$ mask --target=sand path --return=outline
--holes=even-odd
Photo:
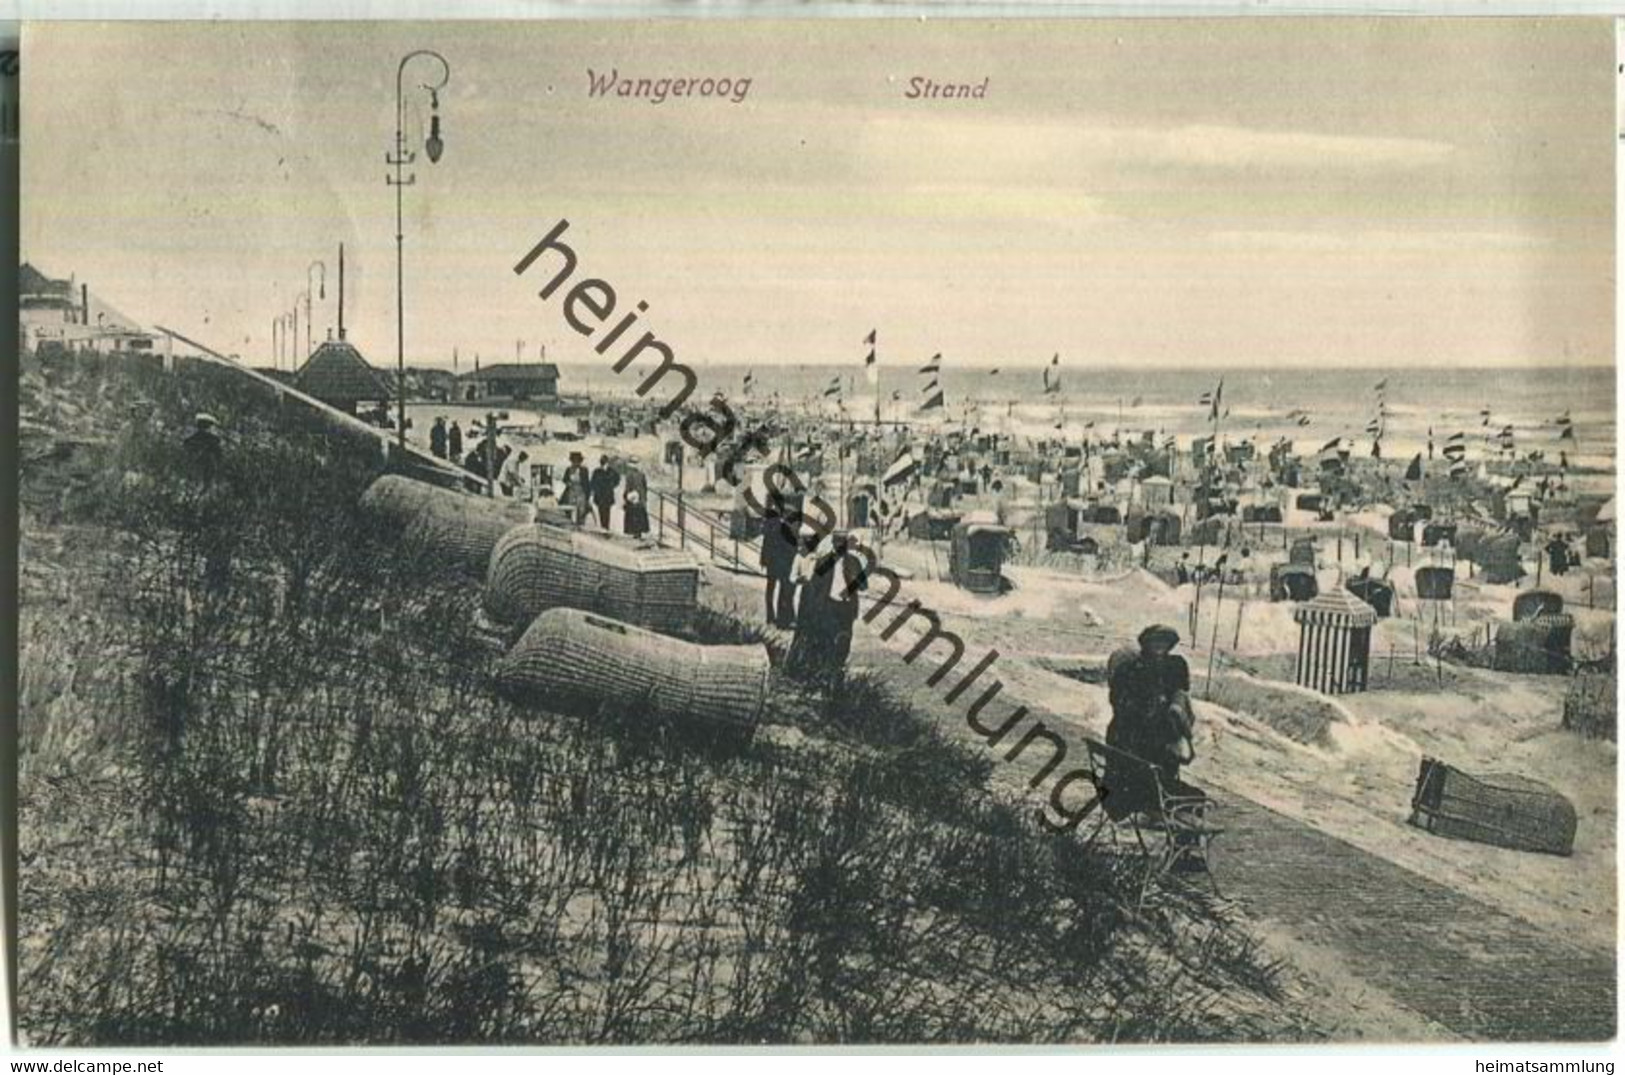
[[[1271,947],[1311,980],[1295,998],[1314,1007],[1337,1037],[1375,1039],[1599,1040],[1613,1036],[1615,1025],[1615,953],[1527,920],[1255,801],[1206,769],[1200,778],[1222,803],[1225,828],[1213,869],[1222,893],[1240,905]],[[990,644],[1000,646],[999,677],[1005,688],[986,716],[996,721],[1018,703],[1070,742],[1100,734],[1098,706],[1060,709],[1044,702],[1055,697],[1055,674],[1013,654],[1044,640],[1037,623],[1011,631],[1011,624],[951,616],[950,621],[969,641],[967,665]],[[964,721],[967,696],[952,706],[943,701],[944,686],[927,685],[928,661],[910,665],[901,659],[912,641],[907,630],[884,642],[873,628],[861,629],[851,663],[872,673],[953,736],[980,744]],[[757,581],[711,571],[707,600],[754,617],[760,600]],[[1024,757],[995,765],[995,780],[1022,791],[1035,767]]]

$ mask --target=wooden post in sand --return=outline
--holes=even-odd
[[[1206,692],[1204,697],[1211,698],[1215,659],[1217,650],[1217,641],[1225,580],[1224,574],[1221,569],[1219,576],[1219,589],[1214,608],[1214,623],[1211,641],[1207,675]]]
[[[497,418],[495,412],[488,412],[486,418],[485,467],[488,486],[488,495],[492,498],[496,498],[495,465],[495,459],[497,428]]]

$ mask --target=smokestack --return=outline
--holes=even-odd
[[[338,290],[338,339],[341,341],[345,340],[344,313],[344,246],[341,242],[339,251]]]
[[[89,317],[88,285],[82,282],[81,286],[82,324],[89,326]]]

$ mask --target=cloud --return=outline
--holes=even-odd
[[[1140,155],[1153,161],[1204,168],[1250,170],[1310,169],[1407,169],[1441,162],[1454,151],[1449,143],[1422,139],[1350,136],[1218,126],[1186,126],[1162,133],[1127,131],[1122,147],[1129,156]]]
[[[1518,232],[1361,230],[1345,232],[1319,231],[1224,230],[1210,233],[1210,241],[1225,248],[1291,252],[1356,253],[1360,254],[1471,251],[1527,251],[1550,245],[1543,237]]]

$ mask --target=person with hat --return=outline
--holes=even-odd
[[[1178,780],[1179,767],[1195,759],[1191,739],[1194,723],[1189,697],[1190,675],[1186,659],[1172,652],[1181,640],[1174,628],[1160,624],[1146,627],[1138,636],[1138,650],[1125,647],[1113,653],[1108,661],[1107,675],[1112,717],[1106,732],[1106,744],[1133,756],[1157,769],[1165,791],[1171,794],[1201,794],[1198,790]],[[1101,804],[1113,819],[1155,807],[1154,790],[1138,780],[1122,779],[1115,786],[1109,766],[1102,783],[1106,790]]]
[[[598,467],[593,470],[589,478],[593,504],[601,527],[606,531],[610,531],[611,510],[615,500],[615,492],[621,481],[620,476],[613,467],[611,455],[603,454]]]
[[[212,414],[198,413],[195,418],[195,430],[184,439],[183,447],[194,470],[202,477],[214,477],[224,457],[223,445],[218,430],[219,422]]]
[[[763,522],[759,559],[765,578],[765,610],[768,624],[783,629],[791,629],[795,623],[796,560],[801,551],[797,530],[801,507],[800,501],[788,498],[779,489],[772,489],[770,500],[771,510]]]
[[[798,558],[797,574],[803,578],[794,634],[784,667],[791,676],[818,687],[833,688],[841,684],[852,645],[855,622],[859,612],[859,592],[867,588],[866,565],[856,553],[851,536],[841,531],[821,537],[816,532],[804,538],[802,556]]]
[[[623,503],[623,532],[630,536],[640,538],[650,530],[647,506],[647,479],[635,460],[628,462],[624,476]]]
[[[443,459],[447,458],[448,446],[448,432],[445,416],[437,416],[430,431],[431,452],[436,458]]]
[[[191,475],[199,481],[194,487],[196,512],[193,517],[194,539],[204,555],[204,581],[206,592],[212,596],[219,596],[228,590],[231,564],[236,542],[237,529],[229,515],[220,509],[220,500],[225,493],[224,483],[219,481],[225,460],[224,446],[218,430],[220,422],[210,413],[198,413],[194,421],[194,430],[182,442]]]
[[[591,475],[584,464],[584,455],[579,451],[571,451],[569,455],[569,463],[562,476],[561,490],[558,503],[562,506],[567,506],[572,510],[575,523],[579,526],[585,519],[589,509],[589,500],[588,489]]]

